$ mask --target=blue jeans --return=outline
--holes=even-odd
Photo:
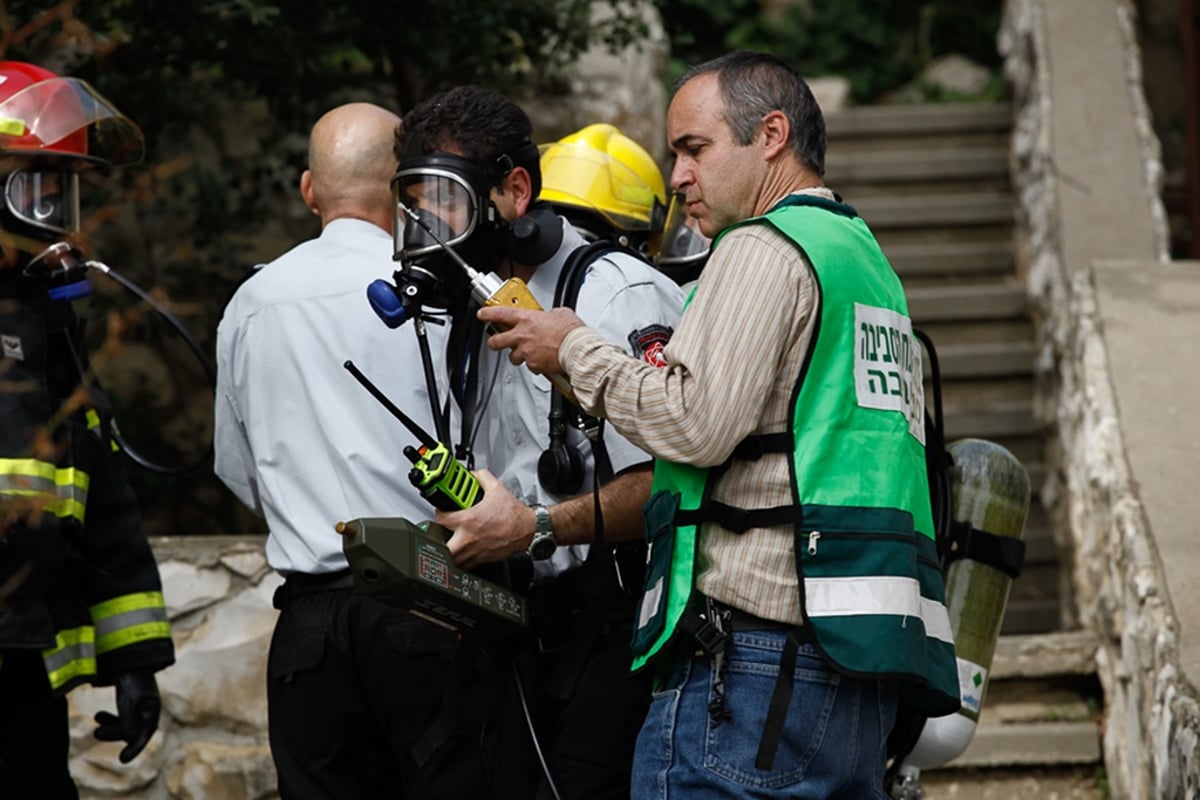
[[[786,633],[782,631],[742,631],[733,633],[724,680],[724,701],[732,717],[717,724],[709,715],[709,703],[714,698],[712,658],[677,656],[666,682],[656,691],[635,747],[631,800],[715,800],[721,798],[812,800],[887,800],[883,786],[886,740],[896,717],[897,693],[893,682],[850,678],[831,669],[811,644],[801,644],[796,662],[794,689],[774,763],[769,772],[756,769],[755,761],[777,676]]]

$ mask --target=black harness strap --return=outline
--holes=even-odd
[[[791,453],[794,448],[794,442],[793,435],[789,432],[780,432],[771,434],[752,435],[747,437],[735,447],[731,457],[741,460],[754,461],[769,453]]]
[[[975,527],[966,521],[956,520],[950,524],[950,540],[949,551],[946,556],[946,565],[960,559],[970,559],[994,568],[1014,579],[1019,576],[1025,555],[1026,545],[1023,540],[994,534]]]
[[[554,296],[554,305],[574,309],[587,268],[598,258],[615,251],[626,252],[616,244],[607,240],[600,240],[578,248],[571,253],[559,275]],[[610,458],[603,437],[604,424],[602,419],[586,414],[578,405],[567,400],[557,393],[551,397],[552,411],[556,405],[564,418],[574,420],[578,428],[585,434],[592,446],[594,461],[594,473],[597,483],[604,484],[611,480],[614,474]],[[597,527],[597,540],[593,543],[599,546],[602,542],[602,527]]]
[[[706,499],[697,509],[678,509],[674,518],[677,526],[696,526],[708,522],[715,522],[728,531],[740,534],[750,529],[799,524],[802,520],[802,512],[798,506],[792,505],[755,509],[743,509],[713,500]],[[714,481],[726,472],[735,460],[754,461],[769,453],[791,453],[795,447],[791,432],[747,436],[737,445],[726,461],[710,472],[710,479]]]
[[[798,506],[790,505],[748,510],[735,507],[716,501],[711,501],[708,505],[692,510],[679,509],[675,515],[675,523],[680,526],[698,525],[705,522],[715,522],[726,530],[740,534],[752,528],[763,528],[789,524],[799,524],[802,520],[802,511]]]
[[[795,665],[801,639],[794,630],[788,634],[781,657],[779,672],[772,695],[754,766],[759,770],[768,771],[772,769],[779,744],[782,738],[784,723],[793,693]]]

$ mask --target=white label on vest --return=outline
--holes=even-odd
[[[898,411],[906,416],[910,433],[924,445],[925,441],[924,414],[924,392],[920,343],[913,337],[911,320],[891,310],[855,303],[855,379],[857,399],[859,407]]]
[[[664,580],[660,577],[653,586],[645,591],[640,604],[637,625],[638,629],[645,627],[660,612],[660,608],[664,595]]]
[[[973,720],[977,720],[980,714],[983,697],[987,685],[988,669],[974,662],[961,658],[956,658],[957,664],[961,698],[961,713]]]

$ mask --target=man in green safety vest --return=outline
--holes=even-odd
[[[789,65],[768,54],[735,52],[688,70],[677,84],[667,118],[668,140],[676,159],[670,180],[703,235],[714,238],[711,255],[658,370],[638,364],[583,326],[570,312],[485,308],[478,316],[502,329],[488,343],[538,373],[567,375],[581,404],[656,456],[654,490],[645,510],[650,553],[633,644],[635,669],[654,669],[658,690],[637,742],[632,797],[882,798],[887,738],[902,702],[930,716],[952,713],[960,706],[954,650],[935,544],[925,463],[922,362],[900,283],[863,220],[823,183],[825,136],[823,116],[806,83]]]

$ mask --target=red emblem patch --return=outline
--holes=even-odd
[[[645,328],[636,330],[629,334],[628,339],[634,357],[657,367],[666,366],[666,360],[663,354],[663,349],[669,341],[673,332],[673,328],[661,325],[652,325]]]

